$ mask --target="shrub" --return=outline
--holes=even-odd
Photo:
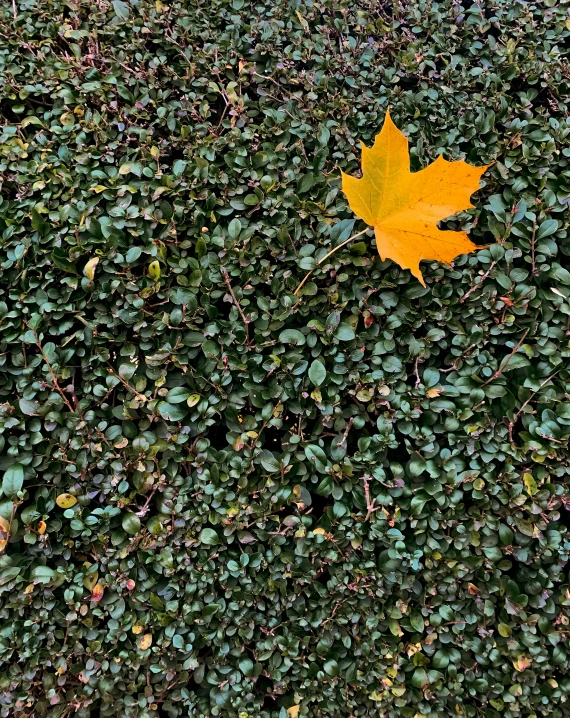
[[[4,716],[169,716],[267,718],[355,716],[563,716],[568,714],[568,490],[570,281],[567,233],[569,197],[568,5],[500,0],[486,4],[328,0],[321,2],[195,2],[20,0],[2,5],[1,257],[1,532],[9,541],[0,559],[0,713]],[[494,162],[472,210],[446,222],[487,247],[448,266],[424,262],[425,289],[406,271],[377,257],[371,232],[322,263],[297,297],[292,293],[307,271],[334,246],[360,229],[340,189],[340,170],[358,173],[361,140],[370,146],[387,109],[409,138],[414,170],[441,154],[479,164]]]

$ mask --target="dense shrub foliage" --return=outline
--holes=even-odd
[[[569,4],[555,0],[470,2],[294,1],[17,0],[1,8],[0,401],[1,537],[11,536],[0,557],[0,715],[5,716],[169,716],[265,718],[310,717],[570,716],[568,535],[570,405],[569,144]],[[487,247],[448,266],[424,262],[427,289],[390,261],[380,262],[371,231],[320,265],[297,297],[292,293],[307,271],[334,246],[361,229],[340,190],[340,171],[359,172],[360,139],[370,146],[389,104],[395,122],[409,137],[414,170],[440,155],[493,164],[472,210],[446,222]]]

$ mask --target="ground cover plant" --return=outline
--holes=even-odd
[[[13,0],[0,8],[0,235],[0,715],[235,718],[480,716],[484,718],[570,716],[568,534],[570,405],[569,143],[570,4],[563,2],[380,2],[376,0],[167,2],[162,0]],[[489,167],[470,209],[442,223],[485,248],[460,257],[451,265],[422,261],[423,286],[408,270],[378,256],[372,229],[321,262],[330,251],[367,226],[349,209],[340,173],[359,176],[362,141],[370,148],[388,109],[408,138],[413,172],[443,157]]]

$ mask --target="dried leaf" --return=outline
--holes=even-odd
[[[287,708],[287,718],[297,718],[299,714],[300,708],[300,704],[298,704]]]
[[[522,672],[528,668],[532,662],[528,656],[522,655],[512,662],[514,666],[517,671]]]
[[[93,602],[98,602],[102,599],[104,592],[104,586],[101,584],[96,584],[93,589],[90,599]]]
[[[435,398],[439,396],[440,394],[444,392],[444,388],[431,388],[426,391],[426,396],[429,398]]]
[[[151,633],[143,635],[139,641],[139,648],[142,650],[147,650],[152,644],[152,635]]]
[[[375,229],[377,247],[382,260],[388,258],[408,270],[425,286],[419,263],[424,259],[451,262],[456,256],[482,248],[470,241],[465,232],[442,231],[437,226],[438,222],[462,210],[472,207],[469,197],[477,190],[480,177],[490,165],[474,167],[461,160],[449,162],[440,155],[434,163],[416,173],[411,173],[407,139],[392,121],[388,111],[381,131],[371,149],[362,144],[362,160],[363,178],[359,179],[342,173],[342,187],[354,212]]]

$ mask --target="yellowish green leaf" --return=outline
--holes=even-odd
[[[77,498],[69,493],[63,493],[56,498],[56,502],[59,507],[65,509],[73,507],[77,502]]]

